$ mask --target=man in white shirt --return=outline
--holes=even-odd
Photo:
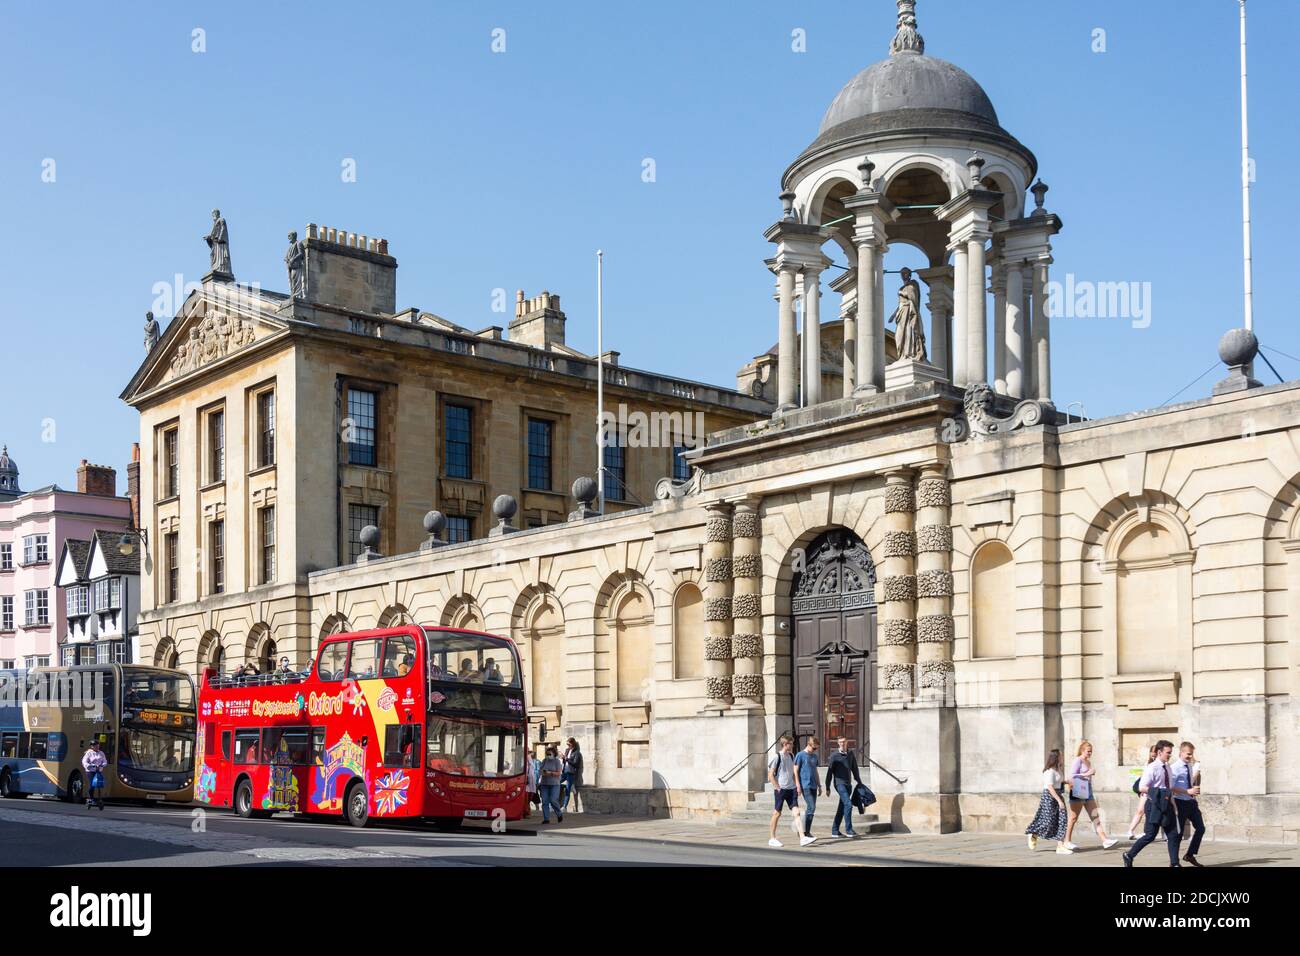
[[[783,735],[778,742],[777,752],[768,764],[768,775],[773,787],[775,796],[775,809],[771,818],[769,846],[780,848],[782,844],[776,837],[776,831],[783,807],[788,806],[796,815],[796,824],[798,809],[793,750],[794,746],[793,738],[788,735]]]
[[[1137,854],[1154,840],[1161,829],[1165,831],[1171,867],[1180,867],[1178,852],[1181,836],[1172,799],[1178,794],[1194,797],[1200,793],[1197,787],[1187,789],[1175,786],[1169,762],[1174,746],[1171,741],[1161,740],[1156,743],[1156,757],[1145,768],[1139,783],[1139,792],[1147,794],[1145,809],[1145,828],[1143,836],[1137,841],[1129,852],[1122,855],[1125,868],[1131,867]]]
[[[1178,828],[1180,836],[1190,820],[1193,834],[1183,861],[1197,868],[1204,866],[1196,859],[1206,829],[1202,817],[1197,798],[1189,792],[1195,787],[1199,793],[1199,765],[1195,760],[1195,746],[1185,741],[1179,744],[1179,758],[1171,762],[1172,783],[1175,789],[1174,802]],[[1179,789],[1185,793],[1179,794]]]

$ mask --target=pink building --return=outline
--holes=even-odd
[[[78,470],[78,491],[65,491],[54,484],[28,493],[20,490],[18,469],[5,447],[0,453],[0,668],[41,666],[58,663],[59,638],[67,632],[66,608],[56,584],[59,560],[67,540],[91,540],[98,529],[126,529],[132,526],[131,500],[116,495],[116,471],[83,462]]]

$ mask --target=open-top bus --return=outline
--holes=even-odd
[[[103,797],[110,799],[146,799],[189,803],[194,776],[195,699],[191,678],[177,671],[127,664],[109,664],[0,672],[0,795],[16,798],[39,793],[81,803],[86,798],[89,781],[80,763],[93,738],[99,740],[107,759]]]
[[[466,819],[487,818],[522,819],[526,809],[526,715],[517,650],[508,638],[454,629],[405,626],[324,637],[310,671],[221,678],[205,671],[199,694],[199,754],[195,799],[212,806],[230,807],[241,817],[265,816],[278,811],[341,815],[354,825],[364,826],[373,819],[427,818],[442,826],[458,826]]]

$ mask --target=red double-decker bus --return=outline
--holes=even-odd
[[[518,653],[509,638],[453,629],[404,626],[329,636],[323,640],[310,672],[220,678],[205,671],[199,695],[195,800],[212,806],[231,807],[242,817],[258,817],[281,811],[342,815],[353,825],[364,826],[372,820],[426,818],[449,828],[475,818],[522,819],[526,809],[526,714]]]

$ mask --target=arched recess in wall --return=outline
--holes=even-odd
[[[678,679],[702,678],[706,676],[704,607],[702,594],[698,584],[687,582],[678,587],[673,597],[673,647],[674,677]]]
[[[971,658],[1009,658],[1016,656],[1016,615],[1015,560],[1010,548],[1001,540],[992,540],[978,546],[971,560]]]
[[[379,628],[388,628],[414,624],[414,620],[404,605],[391,605],[381,613],[378,623]]]
[[[245,644],[245,660],[255,665],[260,673],[267,673],[278,666],[276,642],[271,638],[269,627],[263,623],[258,623],[251,628]]]
[[[178,661],[178,653],[175,643],[171,637],[163,637],[155,648],[153,666],[170,669],[177,669]]]
[[[617,595],[612,603],[613,609],[611,628],[615,635],[616,677],[615,682],[616,700],[620,702],[638,702],[647,699],[647,689],[653,677],[653,606],[649,593],[633,584]]]
[[[197,671],[200,675],[206,668],[212,668],[219,676],[223,673],[225,662],[225,650],[221,642],[220,634],[214,631],[207,631],[200,640],[197,651]]]
[[[1176,558],[1188,550],[1165,520],[1143,520],[1136,514],[1130,519],[1122,521],[1112,532],[1107,551],[1115,554],[1111,562],[1116,579],[1116,672],[1121,675],[1157,673],[1173,671],[1180,652],[1179,564]]]
[[[548,590],[539,588],[524,596],[523,607],[517,616],[516,639],[526,654],[528,671],[528,689],[527,702],[530,707],[558,707],[564,704],[565,676],[565,633],[563,612],[555,595]]]
[[[484,617],[481,610],[473,598],[467,595],[463,595],[450,600],[443,611],[440,622],[444,626],[475,631],[484,631]]]

